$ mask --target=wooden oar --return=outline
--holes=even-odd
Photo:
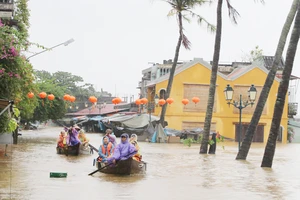
[[[101,167],[101,168],[94,171],[87,175],[92,175],[97,172],[113,164],[114,163],[109,163],[111,164],[106,165],[103,167]]]
[[[97,148],[90,144],[89,143],[89,147],[98,152],[98,149]]]

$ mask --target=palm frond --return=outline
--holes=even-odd
[[[176,15],[178,12],[177,10],[173,8],[174,9],[171,9],[167,15],[169,17]]]
[[[183,33],[182,34],[182,43],[185,48],[185,49],[190,50],[191,44],[191,43],[188,39],[186,35]]]
[[[231,5],[230,0],[226,0],[229,14],[229,16],[234,23],[237,24],[237,17],[241,16],[240,15],[236,9]]]
[[[182,18],[189,23],[191,22],[191,19],[186,16],[187,15],[182,15]]]
[[[203,25],[201,24],[206,23],[207,25],[207,29],[211,32],[215,32],[216,28],[213,24],[209,23],[206,19],[199,15],[191,11],[185,11],[187,12],[193,17],[197,18],[197,21],[199,25]]]

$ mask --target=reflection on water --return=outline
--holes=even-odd
[[[56,154],[55,147],[60,128],[53,128],[24,132],[20,139],[20,144],[8,149],[8,154],[6,158],[3,153],[4,145],[0,145],[0,199],[42,200],[79,199],[99,200],[104,198],[111,199],[149,200],[154,199],[243,199],[300,199],[300,175],[299,171],[300,161],[300,144],[278,144],[272,169],[261,168],[260,165],[264,149],[264,144],[253,144],[247,161],[236,161],[237,144],[232,142],[224,144],[225,149],[218,145],[216,155],[199,155],[199,145],[195,145],[189,148],[180,144],[156,144],[141,142],[143,158],[147,163],[147,174],[141,175],[120,176],[97,173],[92,176],[86,175],[96,169],[93,165],[93,159],[98,155],[81,155],[77,157],[60,155]],[[102,140],[100,134],[88,134],[92,144],[97,148]],[[68,178],[49,178],[50,172],[68,172]]]

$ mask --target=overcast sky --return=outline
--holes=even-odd
[[[59,1],[37,0],[29,0],[29,6],[31,17],[30,38],[31,42],[35,42],[47,47],[51,47],[74,37],[75,42],[66,47],[62,45],[50,52],[44,53],[30,59],[35,69],[52,72],[61,71],[67,71],[83,77],[85,81],[94,84],[97,90],[103,89],[121,97],[129,94],[137,96],[139,92],[136,88],[141,78],[141,71],[149,66],[147,62],[156,62],[160,63],[165,59],[173,59],[178,36],[177,22],[174,17],[166,17],[171,7],[166,3],[159,0],[117,0],[113,1],[103,0],[67,0]],[[265,0],[265,5],[249,0],[232,0],[232,4],[239,12],[241,16],[238,20],[238,25],[234,25],[229,19],[225,5],[223,11],[223,31],[220,62],[241,61],[244,55],[250,52],[257,44],[263,49],[265,55],[274,55],[282,27],[293,0]],[[190,60],[196,57],[203,58],[208,61],[212,60],[214,43],[214,34],[208,32],[205,25],[199,26],[195,20],[191,23],[184,22],[185,32],[192,44],[191,50],[181,49],[179,60]],[[209,6],[205,6],[194,11],[216,25],[216,2]],[[298,48],[293,74],[300,77],[300,53]]]

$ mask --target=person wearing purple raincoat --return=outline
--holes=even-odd
[[[81,143],[79,139],[78,140],[78,135],[79,133],[77,132],[81,129],[76,125],[74,127],[69,129],[68,134],[68,146],[73,146],[77,145]]]
[[[127,133],[123,133],[121,136],[121,143],[118,144],[115,149],[112,157],[108,158],[107,161],[109,163],[115,163],[120,160],[125,160],[131,157],[137,153],[137,150],[134,145],[129,142],[129,136]]]

